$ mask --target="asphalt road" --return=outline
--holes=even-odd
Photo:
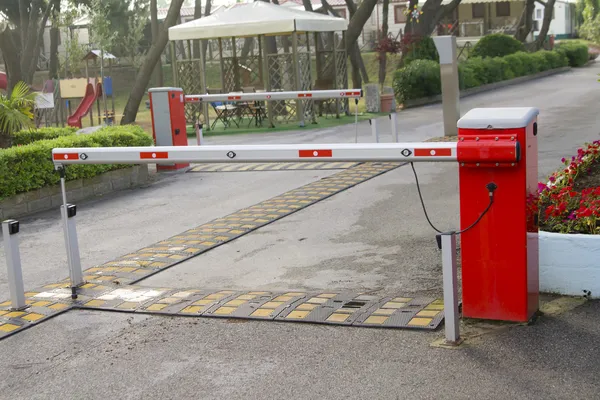
[[[428,347],[442,332],[427,333],[260,322],[233,323],[222,320],[137,316],[106,312],[73,311],[0,342],[0,398],[52,399],[57,398],[137,398],[266,399],[285,397],[303,399],[445,399],[490,398],[541,399],[596,398],[599,394],[597,353],[599,304],[593,301],[569,313],[554,317],[544,317],[537,324],[483,337],[456,351]],[[410,169],[403,167],[374,179],[144,281],[143,285],[167,287],[186,286],[261,289],[351,289],[441,295],[440,261],[433,234],[424,221]],[[82,260],[86,266],[100,263],[333,173],[329,171],[293,172],[191,173],[162,179],[146,188],[126,191],[79,205],[78,226]],[[476,107],[532,106],[540,108],[539,162],[541,179],[560,165],[560,157],[572,155],[583,142],[599,138],[599,64],[589,67],[462,100],[461,112]],[[62,234],[57,213],[46,213],[22,220],[22,257],[27,288],[67,276]],[[431,219],[443,229],[458,225],[457,169],[451,165],[419,164],[417,168]],[[333,129],[207,138],[208,144],[245,143],[296,143],[354,142],[354,128],[345,126]],[[442,135],[441,106],[433,105],[399,113],[399,132],[404,141],[416,141]],[[0,293],[7,293],[4,256],[0,251]],[[359,141],[369,142],[369,123],[359,124]],[[390,138],[386,120],[381,118],[382,138]]]

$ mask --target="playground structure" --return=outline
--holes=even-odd
[[[174,85],[183,89],[187,93],[218,94],[237,93],[325,90],[334,90],[347,87],[347,65],[344,36],[348,23],[345,19],[282,7],[264,2],[256,2],[249,4],[238,4],[226,11],[169,28]],[[317,123],[317,115],[328,114],[341,115],[349,112],[348,99],[297,99],[269,100],[252,105],[263,114],[270,128],[277,124],[296,122],[303,127],[306,120]],[[243,112],[235,100],[222,103],[188,103],[185,108],[186,122],[191,123],[202,121],[206,129],[210,129],[209,106],[213,107],[218,115],[223,109],[234,114]],[[206,64],[203,52],[198,50],[208,44],[208,40],[217,40],[219,49],[220,87],[212,87],[207,83]],[[241,39],[245,42],[241,54],[237,54],[237,44]],[[177,59],[176,54],[181,55],[182,59]]]
[[[98,59],[99,51],[93,50],[84,57],[86,64],[86,78],[45,80],[43,88],[37,97],[35,113],[35,122],[37,127],[44,126],[65,126],[65,122],[70,127],[82,128],[82,119],[89,114],[90,120],[90,125],[94,127],[94,104],[97,104],[97,121],[98,125],[104,124],[109,125],[114,124],[115,108],[113,91],[112,68],[112,61],[116,58],[108,53],[104,53],[104,59],[109,59],[109,74],[104,76],[104,80],[100,77],[91,77],[89,71],[89,61]],[[73,109],[73,103],[79,99],[79,104]],[[111,108],[109,109],[107,103],[109,97],[111,102]],[[101,76],[103,71],[103,67],[101,67]]]

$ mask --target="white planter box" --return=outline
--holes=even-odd
[[[539,288],[541,292],[555,293],[578,296],[585,295],[584,290],[591,292],[591,297],[600,299],[600,235],[564,234],[552,233],[539,231],[539,275],[540,279]]]

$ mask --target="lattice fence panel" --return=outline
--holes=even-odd
[[[234,91],[236,87],[235,76],[234,67],[235,69],[234,59],[230,57],[224,57],[223,60],[224,86],[226,87],[222,88],[225,93]]]
[[[294,85],[294,71],[292,54],[286,53],[282,54],[273,54],[268,56],[269,77],[272,91],[291,91],[295,90]],[[283,122],[287,123],[296,119],[296,109],[294,100],[287,100],[285,101],[272,101],[274,119],[279,122]]]
[[[255,86],[262,87],[264,86],[262,81],[260,72],[261,66],[261,61],[260,56],[256,55],[251,55],[244,58],[239,58],[240,81],[240,87],[251,86]]]
[[[348,77],[347,62],[348,64],[346,53],[344,50],[338,50],[336,55],[337,83],[337,88],[348,88]],[[340,102],[340,113],[349,113],[349,99],[345,99]]]
[[[311,64],[311,59],[310,54],[306,53],[298,54],[298,58],[300,75],[300,90],[312,90],[313,84],[312,86]],[[313,100],[303,100],[302,104],[304,113],[305,119],[312,119],[314,103]]]
[[[201,80],[202,74],[202,68],[200,60],[181,60],[176,63],[177,69],[178,84],[184,91],[184,93],[202,93],[202,84]],[[199,119],[204,120],[202,113],[202,108],[200,104],[194,104],[186,103],[185,108],[185,114],[187,123],[192,123]]]

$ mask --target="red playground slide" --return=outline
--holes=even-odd
[[[86,92],[84,97],[74,113],[67,118],[67,124],[72,127],[82,128],[82,124],[81,122],[82,118],[86,116],[92,107],[97,98],[97,94],[92,84],[88,83],[86,87]]]

